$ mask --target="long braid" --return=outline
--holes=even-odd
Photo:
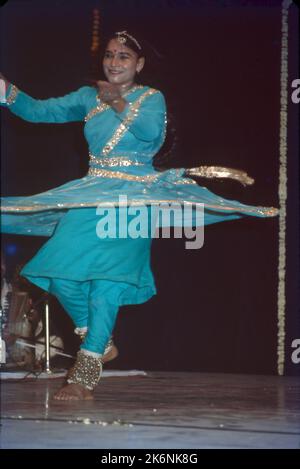
[[[166,134],[166,139],[162,147],[157,154],[153,157],[153,166],[159,170],[163,170],[170,166],[171,161],[174,160],[178,143],[178,136],[177,131],[176,120],[174,114],[170,111],[168,114],[168,118]]]

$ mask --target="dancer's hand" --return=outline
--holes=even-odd
[[[122,97],[116,85],[110,83],[105,81],[100,81],[97,82],[97,83],[99,90],[99,97],[102,102],[109,104],[109,105],[113,103],[113,101],[121,100],[123,98]]]
[[[119,113],[123,111],[128,103],[121,95],[119,90],[116,85],[110,83],[105,81],[97,81],[99,92],[99,97],[101,101],[109,105],[115,109]]]

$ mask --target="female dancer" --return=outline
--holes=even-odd
[[[29,197],[7,197],[2,202],[2,230],[7,233],[51,236],[33,259],[23,268],[22,275],[43,289],[55,295],[72,318],[77,330],[84,338],[74,366],[69,372],[66,385],[55,394],[55,399],[66,400],[92,399],[94,389],[99,381],[106,350],[111,350],[108,345],[120,305],[139,304],[150,299],[157,292],[150,266],[151,236],[131,237],[121,232],[131,219],[128,211],[126,222],[122,221],[122,205],[148,206],[165,202],[204,204],[204,224],[240,218],[245,215],[264,217],[277,215],[277,209],[249,206],[217,196],[188,177],[185,169],[174,169],[158,172],[152,166],[153,158],[163,144],[166,131],[166,105],[162,93],[147,86],[136,85],[136,74],[140,73],[145,63],[145,56],[140,41],[125,31],[114,34],[107,44],[103,61],[103,68],[107,81],[98,81],[99,89],[86,86],[63,97],[44,100],[33,99],[5,80],[6,93],[2,101],[15,115],[31,122],[60,123],[78,121],[85,121],[84,133],[89,145],[89,170],[86,176],[49,191]],[[116,236],[108,237],[102,236],[97,227],[100,209],[117,207],[118,221]],[[126,196],[120,203],[120,195]]]

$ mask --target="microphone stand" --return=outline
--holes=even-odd
[[[37,305],[43,301],[44,301],[44,313],[45,333],[45,367],[44,371],[48,374],[52,374],[52,371],[50,367],[50,329],[49,308],[49,295],[48,293],[44,293],[38,301],[37,301],[32,305],[32,309],[36,307]]]
[[[49,302],[48,297],[45,301],[45,371],[48,375],[52,373],[50,366],[50,332],[49,311]]]

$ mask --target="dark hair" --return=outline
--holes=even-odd
[[[167,119],[167,125],[166,138],[163,145],[160,149],[155,155],[153,159],[153,165],[155,169],[163,171],[163,170],[168,169],[173,164],[170,162],[175,160],[175,155],[178,144],[178,140],[177,127],[176,119],[174,113],[168,110]]]
[[[122,40],[124,44],[124,45],[129,48],[133,50],[138,56],[138,57],[142,57],[146,54],[143,50],[143,41],[141,41],[137,40],[134,36],[128,33],[127,34],[127,30],[122,32],[118,33],[117,32],[113,34],[111,38],[108,40],[106,44],[112,39],[116,39],[121,42]]]

